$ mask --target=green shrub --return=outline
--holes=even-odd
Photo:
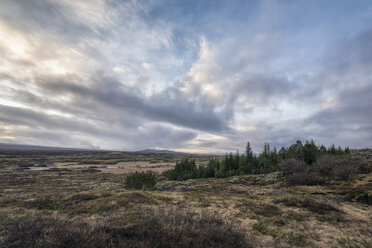
[[[154,188],[156,184],[156,177],[154,173],[152,172],[134,172],[136,173],[130,175],[126,177],[125,182],[125,188],[129,189],[148,190],[154,189]]]

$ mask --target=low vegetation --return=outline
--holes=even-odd
[[[244,164],[248,155],[232,155],[232,161],[236,161],[238,157],[240,166],[227,170],[231,164],[231,155],[210,159],[224,167],[202,166],[190,156],[172,162],[178,162],[176,167],[163,175],[154,173],[115,174],[86,170],[47,170],[43,171],[5,170],[0,172],[0,247],[276,247],[280,248],[297,247],[372,247],[372,216],[371,199],[372,179],[370,150],[338,154],[327,153],[327,148],[325,153],[317,152],[314,160],[306,162],[303,157],[286,152],[284,156],[276,152],[278,157],[277,166],[273,173],[260,173],[248,163]],[[240,173],[241,168],[249,168],[248,172]],[[260,156],[251,155],[258,161]]]
[[[78,218],[73,219],[61,217],[49,217],[43,216],[21,217],[14,220],[2,230],[2,234],[3,238],[0,242],[0,247],[12,247],[16,248],[23,247],[81,247],[79,248],[88,247],[167,247],[229,247],[230,244],[234,244],[234,247],[257,247],[260,243],[252,237],[243,232],[243,230],[235,227],[230,222],[226,222],[211,215],[207,214],[199,214],[176,210],[170,210],[146,208],[141,208],[136,212],[130,213],[131,219],[121,218],[113,216],[109,216],[97,221],[92,221],[88,222]]]
[[[337,212],[341,210],[338,208],[333,204],[326,201],[320,201],[309,198],[305,198],[287,197],[288,198],[283,198],[274,200],[274,203],[278,204],[279,203],[292,207],[298,207],[305,208],[313,212],[318,213],[326,213],[329,211],[333,211]]]

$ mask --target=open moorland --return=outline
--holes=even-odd
[[[0,171],[4,172],[17,170],[36,171],[54,169],[77,170],[95,170],[101,172],[108,173],[123,174],[138,171],[144,171],[151,170],[155,172],[161,172],[175,166],[176,161],[180,161],[184,159],[190,159],[195,160],[197,165],[206,165],[210,159],[221,157],[214,155],[202,155],[178,153],[140,153],[136,152],[82,151],[47,151],[31,150],[27,151],[11,150],[0,151]]]
[[[182,180],[169,180],[163,172],[164,168],[171,169],[175,163],[185,159],[195,159],[197,165],[206,166],[213,156],[178,154],[142,154],[107,152],[89,152],[1,151],[0,192],[0,247],[372,247],[372,172],[367,170],[347,179],[329,178],[323,183],[310,185],[290,183],[282,171],[263,174],[235,175],[222,178],[213,177]],[[147,190],[128,189],[124,186],[129,172],[135,171],[153,170],[156,182],[155,186]],[[371,150],[354,151],[353,157],[364,161],[367,165],[371,167]],[[47,168],[43,170],[31,170],[34,168]]]

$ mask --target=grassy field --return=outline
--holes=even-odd
[[[123,187],[126,174],[102,172],[98,169],[81,169],[77,170],[55,169],[40,171],[21,170],[21,160],[30,164],[48,161],[59,163],[89,164],[86,160],[94,160],[96,164],[134,162],[173,163],[182,156],[192,155],[175,155],[143,154],[130,161],[126,154],[106,153],[77,155],[76,153],[55,152],[46,155],[30,153],[20,156],[12,154],[1,154],[2,169],[14,169],[0,173],[0,247],[208,247],[372,247],[372,173],[359,175],[350,181],[336,181],[320,186],[288,186],[279,173],[237,176],[219,179],[214,178],[179,181],[170,181],[158,173],[156,190],[148,191],[128,190]],[[205,163],[209,158],[205,156],[196,157],[198,163]]]

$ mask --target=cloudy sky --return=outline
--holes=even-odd
[[[255,151],[259,152],[265,141],[277,146],[288,145],[297,140],[314,139],[317,143],[347,145],[354,148],[372,146],[372,1],[366,0],[241,1],[159,0],[147,1],[121,0],[0,0],[0,142],[71,147],[129,150],[152,148],[196,152],[219,152],[243,150],[247,141],[251,142]]]

